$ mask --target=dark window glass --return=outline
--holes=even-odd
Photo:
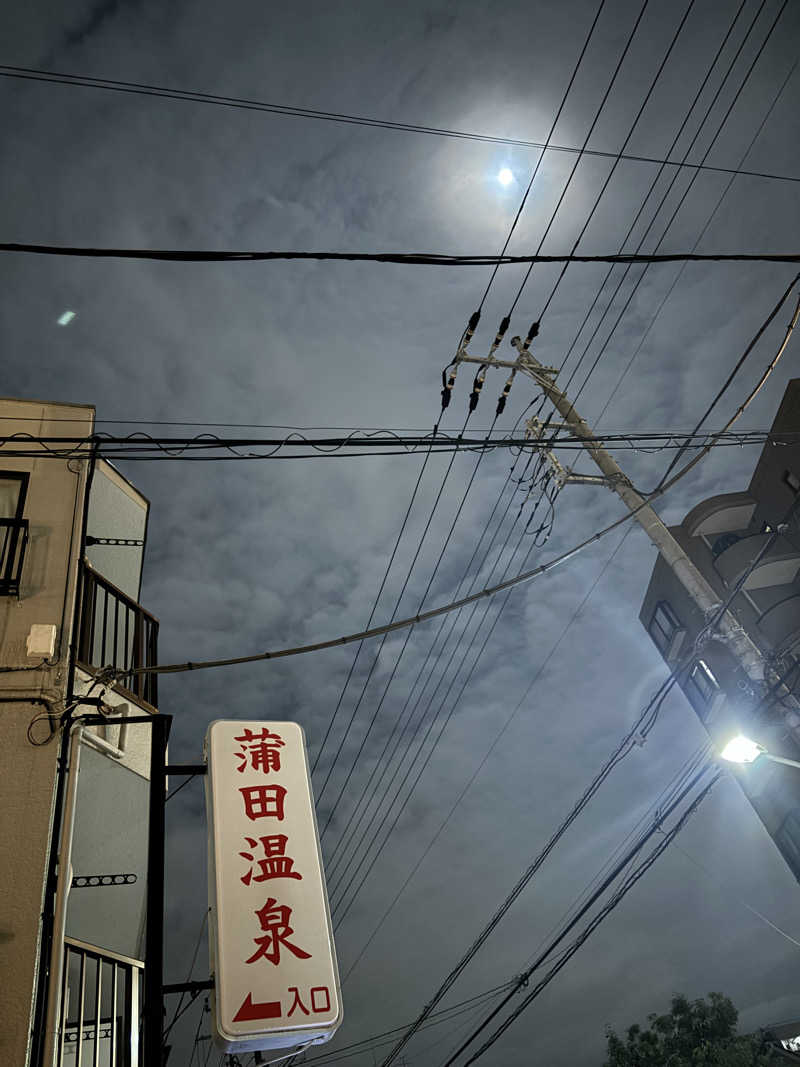
[[[648,631],[652,639],[663,655],[667,655],[676,635],[683,627],[666,601],[659,601],[656,606]]]
[[[692,666],[686,679],[685,688],[689,699],[704,721],[706,721],[714,698],[719,691],[719,685],[712,671],[704,660],[697,660]]]

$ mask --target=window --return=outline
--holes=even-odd
[[[0,519],[6,519],[10,520],[22,518],[29,475],[25,472],[18,472],[0,471]]]
[[[0,595],[18,595],[28,535],[28,524],[23,514],[29,476],[27,472],[7,471],[0,471]]]
[[[659,601],[656,605],[648,631],[655,644],[666,660],[674,659],[682,643],[686,631],[666,601]]]
[[[685,690],[693,706],[700,716],[703,722],[707,722],[710,718],[714,701],[720,690],[717,680],[707,663],[700,659],[695,661],[690,670],[685,683]]]
[[[788,814],[775,835],[775,840],[783,855],[796,877],[800,882],[800,809],[796,808]]]

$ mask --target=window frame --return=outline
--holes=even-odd
[[[712,713],[716,697],[722,692],[721,687],[711,668],[706,661],[701,658],[696,658],[692,663],[687,673],[684,685],[684,690],[690,702],[704,723],[708,722]],[[697,681],[698,676],[702,677],[704,682],[708,684],[708,694]]]
[[[20,520],[23,516],[27,495],[30,473],[26,471],[22,471],[4,470],[0,469],[0,481],[6,480],[19,482],[19,488],[15,515],[8,517],[12,520]]]
[[[661,654],[667,660],[673,659],[677,653],[685,633],[685,628],[668,601],[662,599],[656,602],[648,627],[648,633]],[[668,633],[658,620],[659,612],[663,615],[671,628]]]
[[[19,596],[20,584],[28,540],[28,524],[24,517],[30,473],[26,471],[12,470],[0,470],[0,480],[15,482],[19,484],[14,516],[0,517],[0,596]]]

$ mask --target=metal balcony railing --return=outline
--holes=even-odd
[[[142,1067],[141,1038],[141,1018],[143,963],[96,947],[71,938],[66,938],[56,1062],[59,1067]]]
[[[80,665],[95,669],[112,666],[126,673],[117,681],[135,697],[153,707],[157,707],[157,675],[144,673],[134,674],[134,670],[157,665],[158,620],[84,561],[82,568],[82,587],[81,618],[78,637],[77,659]]]
[[[28,520],[21,518],[0,518],[0,595],[19,595],[20,582],[28,539]]]

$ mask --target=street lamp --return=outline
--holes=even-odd
[[[738,735],[729,741],[720,753],[722,758],[731,762],[743,764],[750,764],[761,758],[765,758],[774,762],[794,767],[800,768],[800,761],[795,760],[771,754],[761,745],[743,735]]]

